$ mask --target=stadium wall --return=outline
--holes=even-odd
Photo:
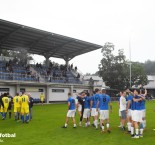
[[[1,81],[0,84],[0,93],[10,92],[10,95],[15,96],[15,95],[17,92],[21,94],[22,91],[26,91],[27,93],[31,93],[32,97],[36,99],[38,99],[40,98],[40,94],[43,93],[45,94],[45,101],[46,103],[59,102],[63,102],[67,101],[69,91],[70,92],[71,92],[74,98],[75,96],[76,98],[76,94],[81,92],[84,90],[89,92],[93,89],[92,86],[87,85],[83,84],[68,84],[44,83],[29,82],[5,81]]]

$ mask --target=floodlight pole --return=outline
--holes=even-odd
[[[131,79],[132,75],[132,71],[131,64],[132,66],[131,61],[131,46],[130,37],[129,40],[129,52],[130,64],[129,63],[130,67],[130,89],[132,86]]]

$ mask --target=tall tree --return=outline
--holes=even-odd
[[[0,49],[0,55],[3,56],[10,57],[9,51],[5,49]]]
[[[98,73],[100,77],[102,77],[108,87],[115,89],[124,89],[129,87],[130,86],[129,77],[130,79],[129,68],[129,63],[126,59],[126,58],[122,49],[118,50],[118,54],[116,55],[113,54],[114,49],[114,45],[112,43],[106,42],[102,49],[102,51],[103,57],[100,64],[99,65],[99,71]],[[133,74],[131,83],[134,85],[138,83],[143,84],[143,85],[147,83],[147,78],[144,72],[142,65],[137,65],[136,63],[132,63],[132,72]]]
[[[147,75],[155,75],[155,61],[147,60],[144,64],[144,69]]]
[[[146,85],[148,81],[147,78],[147,76],[144,69],[143,64],[143,63],[136,62],[132,62],[132,66],[131,64],[132,68],[131,66],[132,74],[132,78],[131,76],[132,84],[133,85],[137,86],[141,84],[143,85]]]
[[[19,59],[17,60],[24,63],[24,64],[28,64],[26,63],[30,60],[33,60],[33,56],[32,58],[31,54],[28,53],[26,49],[23,49],[22,48],[18,49],[14,50],[16,51],[3,49],[0,50],[0,54],[7,57],[11,57],[15,59]]]

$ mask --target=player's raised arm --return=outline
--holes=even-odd
[[[133,98],[134,103],[135,102],[138,102],[142,100],[142,98],[136,99],[137,98]]]
[[[144,100],[145,100],[145,95],[140,95],[141,99]]]
[[[131,100],[128,100],[127,107],[127,112],[128,110],[129,109],[131,104]]]
[[[147,94],[147,89],[145,89],[145,93],[144,95],[146,98]]]

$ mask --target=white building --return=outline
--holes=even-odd
[[[83,79],[84,84],[91,85],[95,86],[93,87],[105,88],[109,88],[109,87],[105,85],[105,83],[101,77],[97,76],[89,75],[91,76],[84,76]]]
[[[143,87],[147,89],[149,94],[153,97],[155,97],[155,76],[151,75],[146,76],[148,77],[148,84]]]

